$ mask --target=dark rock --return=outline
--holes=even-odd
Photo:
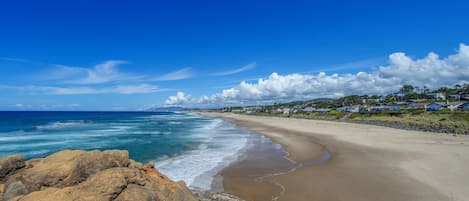
[[[26,166],[21,155],[15,155],[13,156],[9,156],[1,158],[0,159],[0,181],[4,180],[5,177],[11,174],[13,174],[18,170]]]
[[[19,181],[18,181],[11,183],[5,190],[5,191],[3,195],[3,200],[8,200],[17,196],[24,195],[28,192],[27,191],[25,185]]]

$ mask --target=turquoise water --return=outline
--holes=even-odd
[[[121,149],[128,150],[132,159],[143,163],[154,162],[157,168],[174,180],[184,180],[190,187],[205,190],[210,189],[211,182],[215,174],[230,163],[236,160],[247,146],[251,135],[245,130],[220,119],[212,119],[189,113],[134,112],[0,112],[0,157],[5,155],[20,154],[24,155],[26,159],[42,157],[63,149],[79,149],[92,150]]]

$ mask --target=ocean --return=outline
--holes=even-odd
[[[251,141],[260,136],[250,134],[246,129],[237,127],[225,120],[208,118],[192,113],[165,112],[15,112],[0,112],[0,157],[7,155],[21,154],[27,159],[43,157],[60,150],[67,149],[99,150],[116,149],[128,150],[131,159],[144,163],[153,162],[159,171],[176,181],[183,180],[190,188],[200,190],[208,190],[212,188],[212,182],[219,171],[238,159],[249,146]]]

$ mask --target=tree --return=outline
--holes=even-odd
[[[428,87],[426,86],[423,87],[423,92],[425,95],[430,91]]]
[[[464,93],[469,93],[469,83],[464,83],[463,86]]]
[[[416,92],[420,94],[421,92],[422,94],[420,87],[419,86],[415,86],[414,89]]]
[[[412,85],[403,85],[403,86],[400,91],[404,94],[409,94],[413,92],[414,88]]]

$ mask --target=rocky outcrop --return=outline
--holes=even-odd
[[[228,194],[224,193],[205,193],[207,194],[203,196],[205,197],[200,200],[202,201],[245,201],[240,198],[233,195]]]
[[[0,201],[45,201],[54,200],[109,201],[113,200],[120,201],[155,201],[159,200],[176,201],[193,201],[197,200],[183,182],[174,182],[157,171],[151,163],[144,166],[129,159],[128,151],[93,151],[65,150],[51,155],[46,158],[29,160],[25,162],[21,156],[8,157],[0,159]]]
[[[0,158],[0,182],[4,180],[8,175],[13,174],[19,169],[20,169],[26,166],[21,155],[16,155],[12,156],[8,156],[3,158]]]

